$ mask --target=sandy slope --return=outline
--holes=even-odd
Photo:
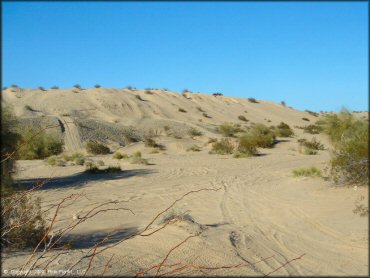
[[[76,261],[82,252],[113,230],[117,231],[107,246],[113,246],[95,258],[92,273],[99,274],[114,253],[113,266],[107,271],[109,275],[131,275],[152,265],[159,263],[170,249],[190,235],[202,231],[202,235],[189,240],[169,257],[168,263],[191,263],[195,265],[213,267],[242,264],[247,266],[205,272],[210,275],[265,275],[290,260],[304,254],[302,258],[278,270],[274,275],[368,275],[368,219],[352,213],[357,198],[364,195],[367,204],[368,188],[336,188],[329,182],[313,178],[293,178],[291,173],[294,168],[314,166],[323,169],[330,157],[328,151],[321,151],[315,157],[297,153],[297,138],[312,137],[296,129],[297,137],[278,144],[272,149],[261,149],[262,156],[243,159],[208,154],[209,145],[204,145],[208,136],[215,135],[207,128],[214,124],[226,121],[238,122],[237,117],[247,109],[246,117],[255,122],[265,122],[270,119],[273,125],[283,121],[291,125],[307,125],[302,117],[310,118],[312,123],[316,118],[308,114],[268,102],[253,104],[246,100],[191,94],[191,100],[173,93],[156,91],[154,95],[122,90],[89,89],[76,94],[69,91],[58,92],[55,97],[69,101],[53,102],[49,92],[21,92],[21,99],[9,93],[4,95],[4,100],[13,104],[18,114],[23,115],[22,105],[27,104],[40,110],[47,115],[61,115],[75,109],[87,109],[96,106],[96,111],[88,116],[109,121],[117,118],[125,125],[132,124],[143,128],[159,121],[177,122],[197,126],[203,130],[206,135],[192,139],[188,138],[176,139],[162,136],[158,139],[167,149],[159,154],[150,154],[150,149],[139,143],[122,148],[122,152],[131,153],[139,149],[153,165],[133,165],[124,160],[113,160],[111,155],[94,157],[94,161],[102,158],[106,165],[120,164],[125,171],[121,174],[100,176],[83,174],[84,166],[51,167],[40,161],[19,161],[17,179],[32,181],[51,176],[58,177],[37,194],[43,199],[45,207],[72,193],[84,192],[89,198],[83,198],[64,209],[60,216],[60,224],[70,221],[91,205],[111,200],[129,201],[125,206],[130,207],[135,215],[125,211],[110,212],[98,215],[75,230],[72,235],[77,238],[76,249],[69,255],[59,257],[49,269],[65,269]],[[188,196],[174,207],[174,213],[188,213],[195,221],[183,221],[172,225],[149,237],[140,237],[115,245],[120,239],[146,226],[154,216],[186,192],[202,188],[215,188],[219,191],[202,191]],[[18,268],[25,256],[21,254],[7,257],[3,268]],[[76,132],[71,129],[68,145],[79,147]],[[185,152],[193,144],[203,147],[201,152]],[[196,106],[201,106],[212,118],[202,118]],[[248,264],[270,256],[274,257],[254,265]],[[319,134],[318,139],[328,146],[326,138]],[[145,101],[136,100],[135,94],[140,94]],[[178,107],[183,107],[188,113],[178,112]],[[193,269],[189,274],[205,274]]]

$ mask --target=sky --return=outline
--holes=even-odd
[[[338,111],[344,106],[351,110],[368,111],[368,2],[362,2],[261,2],[151,2],[6,2],[2,2],[2,86],[16,85],[27,88],[59,86],[69,88],[76,84],[86,87],[92,87],[96,84],[109,88],[121,88],[132,86],[139,88],[164,88],[179,92],[186,89],[196,92],[209,93],[220,92],[227,96],[246,98],[250,97],[278,102],[283,101],[288,105],[300,110],[325,111]]]

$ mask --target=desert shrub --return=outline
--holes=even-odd
[[[171,130],[170,129],[170,126],[166,126],[168,125],[164,126],[164,130],[167,131]]]
[[[238,147],[237,145],[237,151],[234,156],[234,157],[239,158],[252,156],[258,154],[257,148],[258,144],[256,137],[250,134],[246,134],[239,137]]]
[[[7,90],[9,88],[5,86],[5,87],[2,88],[3,91]]]
[[[66,166],[66,162],[65,161],[61,159],[57,159],[55,163],[55,166],[63,167]]]
[[[260,123],[253,125],[248,132],[254,139],[255,140],[258,147],[265,148],[271,148],[274,146],[275,140],[275,136],[274,132],[265,125]]]
[[[129,160],[131,164],[140,164],[147,165],[149,164],[148,160],[143,158],[140,156],[131,156]]]
[[[188,151],[192,151],[197,152],[201,151],[201,148],[200,147],[196,145],[192,145],[191,147],[186,150]]]
[[[254,98],[248,98],[248,101],[252,103],[260,103]]]
[[[211,95],[216,96],[223,96],[223,94],[221,93],[214,93]]]
[[[51,89],[59,89],[59,87],[58,86],[55,86],[51,87]]]
[[[206,113],[202,113],[202,115],[206,118],[213,118],[210,116]]]
[[[100,142],[90,140],[90,141],[87,142],[86,147],[87,152],[95,155],[100,154],[108,154],[110,153],[110,149],[105,144],[99,143]]]
[[[21,139],[18,143],[19,148],[17,154],[19,159],[31,160],[34,159],[43,159],[52,155],[56,155],[62,153],[63,149],[63,142],[57,136],[53,134],[49,134],[44,131],[37,131],[32,128],[28,127],[20,131]]]
[[[47,91],[44,87],[40,86],[38,89],[42,91]]]
[[[309,141],[305,139],[299,139],[298,142],[300,145],[313,150],[323,150],[325,149],[324,145],[319,142],[314,136],[311,140],[312,141]]]
[[[188,130],[188,134],[191,136],[201,136],[202,134],[203,133],[199,130],[193,127],[192,127]]]
[[[77,157],[73,160],[76,165],[84,165],[85,161],[85,158],[81,157]]]
[[[35,110],[29,105],[25,105],[25,109],[32,112]]]
[[[281,105],[285,107],[286,105],[285,101],[281,101]]]
[[[218,126],[216,131],[217,131],[223,135],[224,136],[229,137],[233,137],[236,135],[234,134],[242,131],[239,124],[225,123],[219,126]]]
[[[301,119],[305,121],[310,121],[308,118],[304,117]]]
[[[242,121],[248,122],[248,118],[247,120],[246,117],[242,115],[240,115],[239,114],[238,119]]]
[[[75,84],[73,87],[77,89],[81,89],[81,86],[79,84]]]
[[[145,90],[145,92],[144,93],[149,95],[153,95],[154,93],[150,90]]]
[[[197,110],[200,112],[205,112],[205,110],[204,110],[200,107],[198,105]]]
[[[187,113],[187,111],[182,108],[179,108],[178,111],[183,113]]]
[[[322,127],[318,125],[314,124],[316,125],[310,125],[303,127],[304,133],[315,134],[320,134],[318,133],[322,132]]]
[[[217,142],[217,138],[209,138],[208,140],[208,144],[212,143]]]
[[[209,152],[212,154],[218,154],[222,155],[229,154],[233,153],[234,149],[234,146],[230,140],[226,138],[224,138],[219,141],[213,143],[212,146],[212,150]]]
[[[137,151],[133,153],[131,157],[142,157],[142,153],[139,151]]]
[[[18,85],[13,84],[9,87],[14,88],[18,88]]]
[[[352,114],[345,110],[338,114],[326,115],[323,123],[324,132],[329,135],[329,138],[333,144],[334,148],[332,154],[332,158],[330,162],[330,175],[336,183],[367,184],[369,175],[369,152],[368,137],[369,127],[367,122],[363,120],[355,119]]]
[[[91,161],[89,161],[85,163],[86,168],[85,172],[92,173],[97,173],[99,172],[99,168]]]
[[[319,115],[319,113],[308,110],[306,110],[304,111],[315,117],[318,117]]]
[[[52,166],[55,166],[56,164],[57,157],[56,156],[52,156],[47,159],[47,163]]]
[[[104,161],[100,160],[99,160],[95,163],[99,166],[104,166],[105,165]]]
[[[140,95],[135,95],[136,98],[141,101],[145,101],[146,100],[142,99]]]
[[[281,137],[290,137],[294,135],[294,133],[292,129],[291,129],[289,125],[283,122],[281,122],[277,127],[277,135]]]
[[[97,84],[93,87],[97,88],[101,88],[101,85]]]
[[[309,168],[304,168],[294,169],[292,172],[294,177],[322,177],[322,171],[319,169],[315,167],[311,167]]]
[[[155,154],[160,153],[161,149],[157,147],[156,147],[152,149],[150,153],[153,154]]]
[[[152,130],[154,129],[150,129],[149,131],[144,134],[143,139],[144,142],[146,147],[157,147],[159,146],[155,140],[154,139],[154,138],[156,135],[154,131]]]
[[[118,159],[119,160],[125,157],[121,154],[121,153],[117,151],[117,153],[116,151],[113,155],[113,159]]]
[[[26,248],[34,248],[43,238],[47,229],[42,214],[40,202],[41,202],[40,198],[33,198],[28,194],[24,194],[21,192],[15,192],[6,197],[2,196],[1,201],[2,216],[1,227],[2,236],[1,237],[1,246],[11,251],[18,250],[23,250]]]

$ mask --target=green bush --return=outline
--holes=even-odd
[[[237,145],[237,151],[234,156],[234,157],[239,158],[253,156],[258,154],[257,148],[258,144],[256,138],[256,137],[250,134],[246,134],[239,137],[238,147]]]
[[[276,135],[282,137],[290,137],[294,135],[294,133],[292,129],[291,129],[289,125],[283,122],[281,122],[277,127]]]
[[[47,159],[47,163],[52,166],[55,166],[56,164],[57,157],[56,156],[52,156]]]
[[[332,154],[332,158],[330,162],[330,174],[334,181],[338,183],[363,184],[368,184],[369,172],[369,151],[368,136],[369,128],[368,123],[364,120],[357,119],[345,109],[338,114],[331,114],[325,116],[323,125],[324,131],[329,137],[334,147]]]
[[[96,141],[89,141],[88,143],[87,141],[86,148],[87,152],[88,152],[95,155],[100,154],[108,154],[110,153],[110,149],[104,144],[100,143]]]
[[[222,155],[229,154],[233,153],[234,149],[234,147],[232,143],[229,139],[225,138],[224,138],[219,141],[213,143],[212,146],[212,150],[209,152],[212,154],[218,154]]]
[[[301,168],[293,170],[293,176],[296,177],[322,177],[322,171],[319,169],[315,167],[311,167],[309,168]]]
[[[223,136],[228,137],[234,137],[236,133],[241,132],[242,130],[239,124],[238,124],[225,123],[219,126],[218,125],[217,131],[223,135]]]
[[[119,152],[115,152],[113,155],[113,159],[118,159],[119,160],[125,157]]]
[[[53,134],[49,134],[44,131],[36,131],[35,129],[27,127],[20,132],[21,139],[18,143],[18,158],[26,160],[43,159],[52,155],[56,155],[62,153],[63,149],[63,142],[57,136]]]
[[[239,114],[238,119],[245,122],[248,122],[248,118],[247,120],[246,117],[242,115],[240,115]]]
[[[253,125],[247,133],[254,138],[255,141],[258,147],[265,148],[271,148],[274,146],[275,142],[275,135],[273,131],[268,127],[263,124],[260,123]]]

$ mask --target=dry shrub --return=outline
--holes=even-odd
[[[218,154],[223,155],[228,154],[232,154],[234,150],[234,146],[230,140],[226,138],[224,138],[219,141],[213,143],[212,146],[212,150],[209,152],[212,154]]]
[[[104,144],[100,143],[96,141],[92,141],[87,142],[86,147],[87,152],[88,152],[95,155],[102,154],[108,154],[110,153],[110,149]]]
[[[253,156],[258,154],[257,148],[258,144],[256,137],[250,134],[243,134],[239,139],[238,145],[237,147],[237,151],[234,155],[234,157],[239,158]]]
[[[289,125],[283,122],[281,122],[277,127],[276,134],[277,136],[284,137],[292,137],[294,134],[293,130],[291,129]]]
[[[228,137],[234,137],[236,133],[241,132],[242,130],[239,124],[225,123],[219,126],[218,125],[217,131],[223,135],[223,136]]]
[[[322,171],[319,169],[315,167],[312,167],[308,168],[304,168],[294,169],[293,172],[292,171],[294,177],[322,177]]]
[[[273,131],[265,125],[263,124],[258,123],[258,124],[253,125],[247,133],[251,136],[256,143],[258,147],[265,148],[271,148],[274,146],[275,140],[275,135]]]
[[[246,119],[246,117],[242,115],[240,115],[239,114],[238,119],[242,121],[247,122],[250,120]]]
[[[318,125],[314,124],[316,125],[310,125],[303,127],[304,133],[315,134],[320,134],[318,133],[322,132],[322,127]]]
[[[254,98],[248,98],[248,101],[252,103],[260,103]]]
[[[201,136],[202,134],[203,133],[199,130],[193,127],[192,127],[188,130],[188,134],[193,137],[194,136]]]

